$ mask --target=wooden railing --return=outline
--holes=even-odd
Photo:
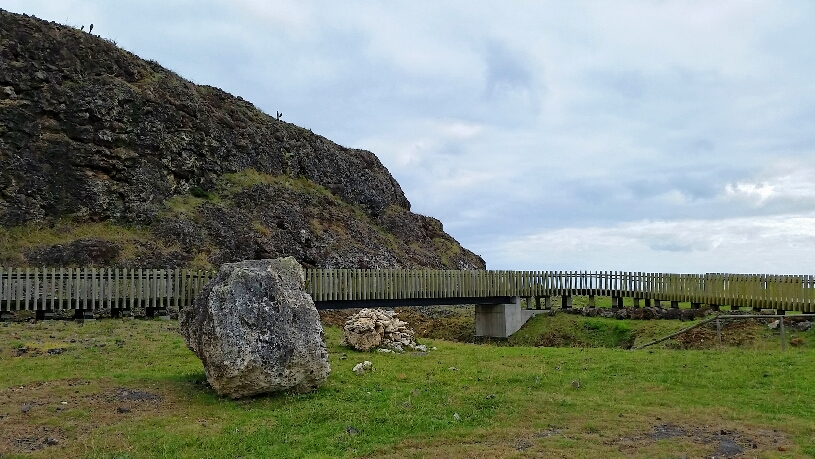
[[[135,307],[163,309],[170,306],[179,307],[190,305],[201,288],[214,277],[215,272],[209,271],[150,269],[62,268],[0,268],[0,311],[21,310],[59,310],[63,309],[92,310],[103,308],[128,309]]]
[[[382,269],[378,270],[343,269],[307,269],[306,274],[306,289],[316,302],[443,298],[530,297],[589,295],[632,298],[815,312],[815,276],[723,274],[677,274],[630,272],[586,272]],[[0,311],[22,310],[71,309],[93,310],[103,308],[125,309],[134,307],[165,308],[170,306],[181,307],[189,305],[207,282],[214,277],[214,271],[144,269],[50,268],[0,268]]]
[[[727,274],[677,274],[630,272],[497,271],[467,270],[460,271],[383,269],[379,270],[333,269],[313,269],[307,271],[307,290],[315,301],[346,301],[357,300],[508,296],[535,297],[589,295],[685,302],[742,307],[769,308],[810,312],[815,311],[815,276]]]

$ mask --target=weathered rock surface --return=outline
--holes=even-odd
[[[360,351],[368,351],[378,347],[401,352],[406,349],[414,349],[418,346],[414,339],[415,332],[409,328],[407,323],[398,319],[394,311],[385,311],[378,309],[364,309],[348,318],[344,326],[344,333],[343,344]]]
[[[255,260],[223,265],[215,278],[196,299],[193,307],[182,309],[180,316],[180,328],[187,345],[203,362],[208,381],[220,395],[237,398],[290,389],[300,392],[313,391],[324,382],[330,373],[329,361],[319,316],[311,298],[303,289],[304,275],[302,268],[294,258],[271,260]]]
[[[43,241],[60,241],[8,248],[0,256],[0,264],[37,266],[208,267],[241,260],[293,256],[306,266],[356,268],[419,267],[463,269],[484,268],[484,260],[462,247],[442,229],[440,221],[410,212],[410,204],[398,183],[372,152],[342,147],[306,129],[273,118],[246,101],[213,87],[193,84],[152,61],[147,61],[119,48],[112,42],[70,27],[0,10],[0,229],[22,226]],[[115,227],[98,231],[81,230],[82,226],[107,222]],[[106,241],[105,232],[119,235],[115,241]],[[95,241],[76,242],[101,232]]]

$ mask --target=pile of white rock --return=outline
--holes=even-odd
[[[407,349],[423,351],[427,350],[425,346],[417,344],[414,339],[414,331],[409,328],[407,323],[398,319],[394,311],[385,311],[378,309],[364,309],[348,318],[345,324],[343,344],[359,351],[368,351],[375,348],[387,349],[397,352],[402,352]]]

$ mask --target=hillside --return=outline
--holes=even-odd
[[[0,265],[49,266],[209,267],[242,259],[294,256],[306,266],[380,268],[386,267],[485,268],[484,261],[446,234],[438,220],[410,212],[410,204],[398,183],[372,152],[344,147],[301,127],[273,118],[246,101],[213,87],[193,84],[152,61],[146,61],[97,36],[66,26],[0,10]]]

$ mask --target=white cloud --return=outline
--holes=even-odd
[[[806,273],[811,271],[810,261],[815,254],[815,213],[803,216],[781,216],[711,220],[651,221],[619,223],[608,227],[573,227],[553,229],[506,241],[490,253],[499,261],[497,269],[513,266],[543,266],[539,269],[594,269],[678,272],[751,272]]]
[[[766,183],[760,184],[746,183],[726,184],[725,191],[728,196],[738,198],[743,197],[753,202],[758,206],[762,205],[768,199],[773,195],[775,187]]]

